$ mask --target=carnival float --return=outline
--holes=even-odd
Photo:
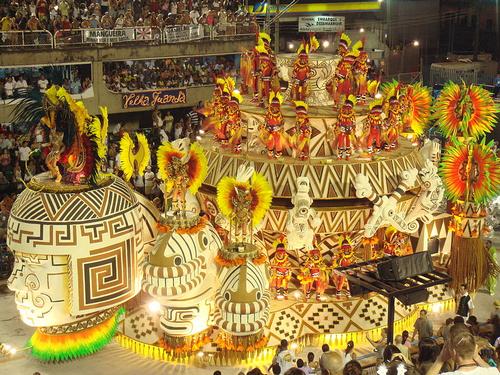
[[[452,278],[451,288],[466,282],[473,291],[498,271],[483,245],[485,204],[500,191],[499,159],[482,137],[493,128],[496,110],[489,94],[480,87],[449,83],[433,106],[429,89],[421,85],[368,80],[367,55],[361,42],[352,43],[347,35],[341,34],[337,55],[315,54],[318,44],[314,35],[306,35],[296,54],[274,55],[269,35],[260,33],[255,48],[242,54],[241,77],[218,76],[212,97],[203,108],[205,132],[196,143],[186,139],[163,143],[157,150],[151,150],[143,134],[124,135],[120,143],[122,178],[101,172],[100,164],[106,155],[107,111],[102,107],[101,119],[89,115],[81,102],[75,102],[63,88],[53,86],[38,103],[34,98],[23,99],[16,112],[17,118],[43,123],[50,129],[52,150],[47,159],[49,172],[33,178],[14,203],[8,225],[8,245],[15,255],[15,268],[9,282],[23,321],[37,329],[28,346],[36,357],[47,362],[71,359],[98,351],[115,336],[119,344],[148,358],[180,362],[201,361],[217,365],[245,361],[268,361],[279,341],[285,338],[300,345],[326,343],[337,347],[351,340],[361,342],[387,325],[387,298],[379,294],[356,290],[349,285],[347,268],[362,262],[426,251],[430,239],[438,240],[436,267],[447,269]],[[165,192],[165,209],[161,213],[145,197],[133,190],[128,180],[143,173],[154,151]],[[394,330],[401,331],[412,324],[420,307],[396,301]],[[442,310],[453,308],[453,299],[444,284],[432,287],[426,303]],[[449,140],[440,164],[441,145],[423,138],[432,120]],[[195,195],[194,210],[186,200]]]

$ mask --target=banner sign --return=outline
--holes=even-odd
[[[309,17],[299,17],[299,32],[340,32],[345,30],[345,17],[341,16],[311,16]]]
[[[83,31],[83,41],[89,43],[113,43],[130,41],[134,40],[134,28],[128,28],[126,29],[110,29],[112,30],[104,29],[88,29]]]
[[[171,27],[165,29],[164,34],[166,43],[172,43],[185,42],[198,39],[202,39],[204,36],[204,30],[203,25],[184,25],[186,26]]]
[[[137,92],[122,94],[122,105],[124,109],[142,107],[153,107],[156,105],[179,104],[186,104],[186,89],[167,89],[165,90],[160,90]]]

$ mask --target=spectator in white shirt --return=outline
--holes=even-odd
[[[150,198],[152,188],[155,177],[155,173],[151,171],[151,166],[147,166],[146,170],[144,174],[144,188],[146,197]]]
[[[28,87],[27,81],[26,81],[22,75],[20,75],[15,85],[15,89],[17,94],[18,94],[22,93],[20,91],[26,90]]]
[[[49,83],[49,82],[45,77],[43,74],[40,77],[39,81],[38,79],[38,86],[39,88],[41,93],[45,93],[48,87]]]
[[[24,175],[26,176],[26,165],[29,158],[31,152],[31,148],[28,146],[28,142],[26,140],[18,150],[21,169]]]
[[[8,77],[4,85],[5,94],[7,98],[10,98],[14,96],[14,91],[15,83],[12,77]]]

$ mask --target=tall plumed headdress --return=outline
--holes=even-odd
[[[124,174],[124,178],[127,182],[136,171],[141,177],[150,161],[150,149],[145,135],[141,133],[136,133],[138,145],[136,146],[133,140],[127,132],[125,132],[120,141],[120,167]]]
[[[262,220],[270,207],[273,193],[270,185],[264,176],[255,172],[253,168],[244,164],[239,167],[236,177],[227,176],[223,177],[217,185],[217,203],[221,212],[226,218],[231,219],[239,207],[234,206],[235,199],[234,198],[238,191],[245,191],[251,201],[250,208],[252,215],[252,226],[257,226]]]
[[[174,186],[176,176],[171,175],[169,168],[169,164],[176,158],[186,165],[189,179],[188,186],[191,193],[195,195],[207,175],[208,165],[202,146],[197,142],[189,144],[189,139],[185,138],[171,142],[165,142],[158,148],[157,153],[158,166],[160,178],[164,180],[165,184],[165,191],[170,192]]]

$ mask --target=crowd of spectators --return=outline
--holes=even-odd
[[[376,350],[371,354],[356,354],[353,341],[349,341],[344,350],[333,350],[326,344],[322,344],[320,356],[310,351],[302,358],[297,358],[297,347],[290,346],[287,340],[282,340],[278,347],[272,363],[267,370],[255,368],[245,373],[248,375],[263,375],[267,374],[278,375],[360,375],[364,374],[393,375],[434,375],[441,374],[452,375],[498,375],[500,348],[500,319],[497,314],[481,325],[474,316],[469,316],[467,320],[460,316],[447,319],[435,335],[431,324],[427,322],[427,312],[422,309],[417,326],[417,332],[411,335],[407,330],[396,336],[393,344],[387,344],[387,329],[383,330],[380,340],[370,340]],[[217,375],[235,374],[226,370],[217,370],[212,374]],[[237,375],[246,375],[243,371]],[[416,336],[418,340],[410,339]]]
[[[25,70],[13,69],[0,69],[0,99],[5,100],[12,99],[24,94],[26,90],[36,88],[42,93],[46,91],[53,84],[52,79],[50,79],[43,68],[37,69],[26,68]],[[81,94],[93,86],[90,77],[90,68],[81,70],[79,65],[73,66],[59,66],[51,68],[52,75],[60,77],[58,84],[63,87],[72,94]]]
[[[157,89],[208,85],[214,83],[214,77],[224,72],[232,76],[236,74],[235,68],[236,64],[234,54],[229,56],[213,57],[179,58],[173,59],[151,60],[142,60],[115,62],[104,63],[104,79],[107,87],[110,91],[117,92],[125,92]]]
[[[9,2],[3,2],[0,6],[0,27],[2,31],[29,30],[27,31],[47,30],[53,33],[59,30],[98,28],[108,29],[139,26],[153,26],[161,28],[169,26],[192,24],[199,24],[213,27],[217,26],[223,33],[226,27],[238,24],[249,30],[256,27],[256,19],[248,14],[241,0],[122,0],[13,0]],[[2,34],[2,42],[8,42],[13,36]]]

